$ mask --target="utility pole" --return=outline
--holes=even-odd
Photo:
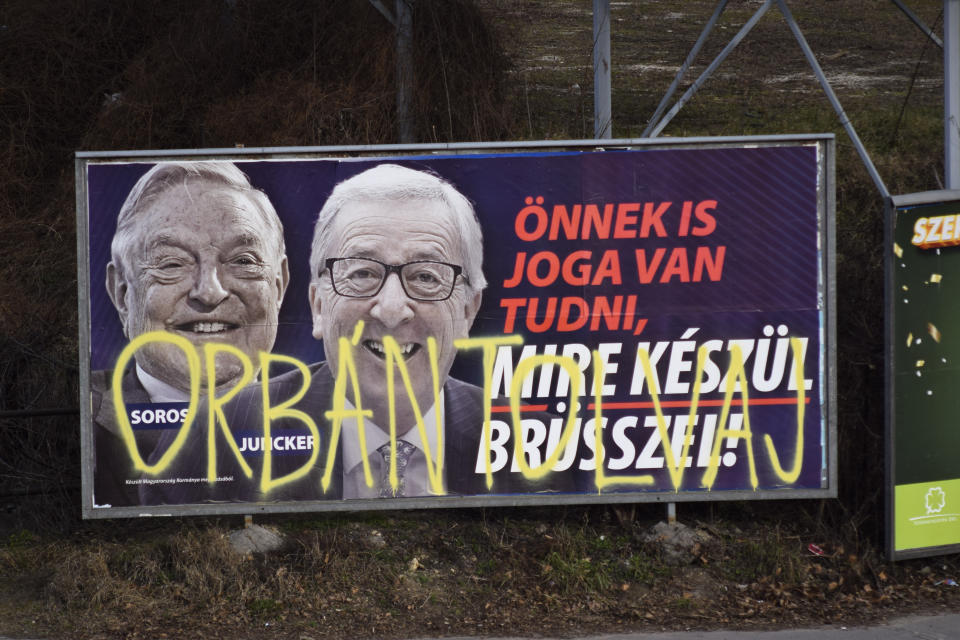
[[[413,47],[413,13],[412,8],[413,0],[396,0],[395,7],[397,39],[397,110],[399,143],[411,143],[415,142],[413,119],[411,108],[413,94],[414,80]]]
[[[944,0],[944,112],[945,134],[944,140],[945,152],[945,188],[950,189],[960,189],[960,0]]]
[[[609,0],[593,0],[593,40],[594,102],[594,138],[599,139],[604,138],[608,139],[612,137],[611,78],[610,31],[610,7]]]

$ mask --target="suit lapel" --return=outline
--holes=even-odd
[[[115,435],[120,436],[119,426],[116,417],[116,406],[112,389],[112,371],[96,372],[102,376],[103,391],[99,393],[99,402],[95,402],[93,421]],[[125,372],[122,379],[123,400],[125,404],[150,402],[150,398],[137,377],[132,364]]]
[[[444,388],[445,414],[445,464],[447,479],[447,491],[452,494],[473,494],[486,492],[485,476],[474,472],[476,465],[479,447],[482,436],[483,420],[482,392],[478,393],[478,388],[455,379],[450,378]]]

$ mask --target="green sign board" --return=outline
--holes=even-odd
[[[960,547],[960,191],[942,191],[894,197],[888,221],[887,267],[888,351],[888,475],[889,511],[888,546],[891,557],[897,559],[954,552]]]

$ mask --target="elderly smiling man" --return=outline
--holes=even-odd
[[[211,341],[233,345],[256,364],[260,351],[271,351],[276,335],[279,309],[289,280],[282,225],[266,194],[252,187],[246,176],[230,162],[167,162],[156,165],[137,182],[120,210],[106,273],[106,289],[118,313],[125,335],[130,341],[147,332],[162,331],[181,336],[197,347]],[[97,504],[117,506],[138,503],[137,490],[126,481],[139,475],[132,467],[131,456],[120,433],[115,414],[116,399],[110,390],[113,371],[102,371],[91,374],[96,465],[94,499]],[[123,403],[181,403],[189,400],[190,375],[185,353],[170,343],[152,342],[136,351],[134,366],[123,372]],[[242,374],[241,362],[229,354],[219,354],[215,362],[217,387],[231,387]],[[136,431],[136,443],[145,460],[158,441],[158,431]]]
[[[323,341],[327,361],[271,378],[266,393],[272,408],[303,395],[284,415],[270,420],[271,454],[265,457],[263,391],[258,387],[247,388],[225,407],[224,416],[237,451],[219,429],[216,450],[216,484],[176,483],[144,486],[144,502],[174,504],[210,501],[267,501],[519,493],[570,488],[567,479],[553,476],[546,482],[530,481],[508,467],[493,475],[493,486],[488,488],[486,472],[480,466],[484,408],[483,389],[449,377],[456,354],[455,340],[466,337],[479,309],[484,286],[482,233],[471,203],[449,183],[429,173],[384,163],[337,184],[320,212],[316,223],[310,261],[313,276],[309,292],[314,337]],[[197,447],[189,443],[164,476],[175,478],[205,476],[209,457],[201,430],[195,430]],[[318,425],[319,453],[313,451],[314,440],[304,428],[306,415]],[[282,480],[264,491],[263,476]],[[334,379],[343,371],[340,388]]]
[[[315,338],[323,340],[331,372],[338,372],[340,338],[351,337],[359,321],[364,324],[355,358],[360,397],[352,402],[372,410],[372,427],[366,431],[366,449],[361,449],[355,421],[348,424],[343,441],[343,497],[371,497],[390,492],[387,482],[391,401],[396,412],[397,466],[404,470],[395,493],[408,496],[429,495],[425,450],[440,454],[434,411],[451,410],[443,413],[449,450],[456,455],[455,442],[465,440],[453,427],[479,431],[481,417],[471,411],[472,424],[464,424],[460,408],[473,390],[454,381],[448,383],[439,408],[434,405],[433,374],[426,340],[431,337],[437,342],[439,380],[446,380],[456,354],[453,340],[466,337],[478,310],[485,281],[482,271],[482,235],[471,203],[452,186],[430,174],[391,165],[380,165],[338,185],[318,216],[311,256],[311,269],[316,276],[309,290]],[[409,374],[418,408],[429,409],[424,417],[428,442],[424,444],[411,398],[397,375],[390,398],[384,341],[387,335],[395,340]],[[378,482],[368,487],[363,467],[364,456],[377,471]],[[472,466],[469,460],[454,460],[457,470]]]

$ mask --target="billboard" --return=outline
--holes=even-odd
[[[935,191],[893,197],[887,216],[887,301],[888,455],[888,553],[896,559],[956,552],[960,543],[960,440],[954,427],[960,412],[960,398],[954,391],[960,366],[960,340],[954,332],[960,321],[960,191]]]
[[[833,137],[814,135],[793,137],[513,144],[107,153],[77,153],[77,165],[85,517],[521,504],[817,497],[835,496],[833,269]]]

